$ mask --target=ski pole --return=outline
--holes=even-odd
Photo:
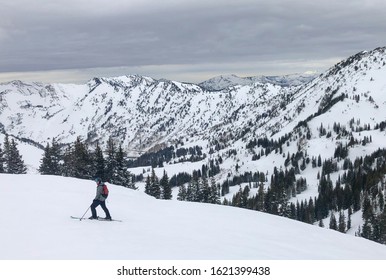
[[[88,211],[90,209],[91,205],[90,205],[86,211],[80,219],[80,221],[81,221]]]

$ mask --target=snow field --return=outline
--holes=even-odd
[[[53,176],[29,175],[9,175],[1,174],[2,188],[5,198],[1,206],[2,212],[0,238],[2,245],[0,260],[148,260],[253,260],[282,260],[286,259],[299,260],[374,259],[386,259],[386,247],[374,242],[280,217],[254,211],[225,206],[175,201],[156,200],[140,191],[129,190],[119,186],[109,185],[110,195],[107,204],[113,218],[122,219],[123,223],[85,220],[81,221],[70,219],[70,215],[81,216],[85,212],[95,195],[95,185],[93,181]],[[98,214],[103,217],[103,211],[98,207]]]

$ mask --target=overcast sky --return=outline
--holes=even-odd
[[[17,79],[30,81],[82,83],[95,76],[116,76],[130,74],[138,74],[181,81],[198,82],[220,74],[235,74],[241,76],[276,75],[326,70],[340,60],[358,52],[386,45],[386,0],[325,0],[321,1],[295,0],[150,0],[0,0],[0,82]]]

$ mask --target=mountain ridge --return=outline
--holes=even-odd
[[[168,80],[157,80],[149,77],[134,75],[109,78],[93,78],[84,85],[28,83],[17,81],[0,84],[0,122],[5,132],[20,138],[27,138],[43,145],[54,137],[63,142],[71,142],[75,140],[71,135],[80,134],[85,140],[106,142],[106,137],[97,136],[108,134],[117,138],[131,149],[150,149],[152,145],[178,141],[178,137],[172,137],[184,130],[185,135],[219,133],[218,127],[222,126],[241,135],[240,125],[247,129],[251,129],[245,124],[253,122],[261,127],[264,122],[271,123],[271,136],[287,123],[296,117],[296,123],[303,121],[318,112],[319,108],[302,115],[303,120],[295,116],[303,111],[303,107],[311,108],[311,103],[306,101],[313,95],[315,104],[322,101],[322,97],[333,98],[342,93],[343,86],[347,95],[349,91],[348,84],[352,85],[352,89],[364,91],[355,83],[362,82],[366,73],[377,70],[372,68],[370,63],[378,65],[379,69],[384,68],[384,57],[385,48],[378,48],[370,52],[361,52],[344,60],[332,67],[324,73],[312,78],[301,86],[282,86],[272,83],[253,82],[246,85],[234,85],[210,92],[199,84],[182,83]],[[49,133],[39,123],[39,119],[54,121],[53,127],[64,125],[62,131],[53,130]],[[281,120],[277,121],[273,116],[279,115],[282,108],[286,108]],[[368,56],[374,56],[372,61],[362,62]],[[31,124],[34,129],[28,129],[24,122]],[[296,106],[289,107],[290,102],[295,102]],[[270,120],[260,121],[270,115]],[[144,138],[138,144],[137,137]],[[352,69],[344,73],[341,71],[348,68]],[[101,128],[109,130],[103,134]],[[244,121],[240,120],[240,116],[244,116]],[[361,91],[360,94],[370,94]],[[23,123],[23,116],[27,117]],[[251,114],[257,117],[252,119]]]
[[[30,83],[16,81],[0,84],[0,121],[4,132],[19,138],[26,138],[43,145],[55,137],[62,142],[73,142],[75,133],[92,143],[96,141],[106,142],[106,134],[120,140],[128,149],[147,150],[159,144],[167,145],[180,141],[177,135],[184,131],[184,135],[211,134],[216,136],[230,130],[241,136],[245,130],[251,130],[247,123],[254,123],[254,134],[265,134],[267,129],[264,123],[271,123],[268,134],[274,136],[287,122],[293,128],[299,123],[316,114],[320,108],[311,111],[302,109],[314,107],[309,100],[313,96],[313,102],[320,104],[322,97],[326,95],[324,102],[329,98],[336,98],[344,89],[346,96],[350,90],[348,84],[357,90],[364,90],[354,84],[362,81],[365,74],[378,69],[366,68],[370,61],[362,62],[366,57],[379,55],[379,64],[374,59],[371,63],[378,65],[379,70],[384,68],[384,48],[378,48],[370,52],[361,52],[342,61],[316,77],[310,75],[310,80],[299,86],[283,86],[268,82],[253,82],[246,85],[233,85],[219,90],[209,91],[200,84],[185,83],[136,75],[131,75],[109,78],[93,78],[83,85]],[[44,128],[39,123],[40,119],[54,123]],[[348,67],[352,69],[344,73],[340,73]],[[281,121],[275,118],[281,114]],[[52,129],[61,126],[63,130]],[[291,106],[292,101],[297,105]],[[225,128],[220,132],[219,127]],[[27,129],[32,124],[32,129]]]

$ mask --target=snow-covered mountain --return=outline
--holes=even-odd
[[[146,150],[153,147],[163,147],[181,141],[187,137],[196,139],[216,137],[220,134],[227,134],[230,130],[240,135],[246,124],[254,121],[256,116],[267,118],[271,110],[289,98],[294,89],[280,86],[270,83],[251,83],[245,86],[239,85],[221,91],[211,92],[196,85],[132,75],[114,78],[96,78],[83,85],[27,83],[16,81],[0,85],[1,108],[0,115],[0,130],[18,138],[42,145],[54,138],[63,143],[73,142],[78,135],[91,142],[98,140],[103,144],[110,135],[120,141],[131,151]]]
[[[242,138],[274,135],[285,127],[285,132],[290,132],[298,123],[316,115],[328,101],[346,93],[347,97],[339,106],[348,106],[347,110],[332,114],[323,114],[322,118],[331,119],[340,119],[341,114],[346,121],[358,117],[358,111],[353,109],[364,104],[374,112],[374,118],[367,114],[366,120],[373,124],[384,120],[381,106],[383,101],[382,90],[384,83],[382,77],[385,71],[384,62],[384,47],[370,52],[361,53],[342,62],[308,83],[289,82],[290,78],[268,78],[255,82],[247,78],[234,81],[241,84],[214,91],[209,91],[197,85],[133,75],[114,78],[95,78],[83,85],[28,83],[17,81],[0,84],[0,129],[7,134],[42,145],[56,137],[58,141],[65,143],[73,142],[78,135],[91,142],[98,140],[103,144],[110,135],[123,143],[128,150],[147,150],[153,147],[163,147],[190,139],[194,141],[217,139],[228,139],[232,142]],[[349,101],[356,95],[363,96],[360,103]],[[241,80],[249,80],[245,86]],[[286,86],[293,83],[297,86]],[[303,82],[309,81],[304,77]]]
[[[240,133],[246,122],[254,120],[257,115],[267,115],[271,108],[276,106],[291,93],[290,89],[267,83],[265,84],[257,83],[247,86],[237,86],[223,91],[209,92],[196,85],[155,79],[138,76],[126,76],[116,78],[96,78],[83,85],[66,85],[58,84],[48,85],[37,83],[28,84],[18,81],[0,85],[1,104],[0,127],[4,132],[19,138],[42,144],[54,137],[61,142],[73,142],[78,135],[91,142],[98,140],[103,144],[110,135],[120,141],[130,150],[146,150],[155,146],[163,147],[192,136],[197,140],[201,138],[207,139],[228,132],[232,127],[237,126],[236,132]]]
[[[17,81],[0,84],[0,133],[13,136],[26,145],[41,148],[54,137],[61,143],[72,143],[79,135],[91,145],[97,141],[103,145],[110,136],[122,144],[130,154],[135,155],[148,151],[157,151],[173,146],[174,150],[199,146],[204,156],[191,161],[187,155],[176,156],[163,162],[163,166],[155,169],[160,175],[165,169],[170,177],[184,171],[190,173],[212,160],[218,164],[219,170],[214,177],[219,184],[247,173],[262,172],[267,180],[263,183],[266,190],[270,188],[275,170],[296,169],[296,179],[306,178],[307,187],[293,194],[288,200],[293,203],[317,197],[320,191],[320,174],[325,175],[331,179],[334,186],[353,188],[347,181],[340,180],[345,176],[347,160],[354,162],[357,158],[371,155],[379,149],[386,148],[386,133],[384,129],[386,117],[386,48],[378,48],[372,51],[358,53],[339,63],[317,77],[300,77],[245,79],[236,77],[215,79],[209,83],[197,85],[133,75],[113,78],[95,78],[82,85],[28,83]],[[223,199],[231,200],[248,182],[234,180],[235,182]],[[354,236],[363,223],[360,210],[347,233]],[[383,174],[373,185],[377,189],[374,198],[385,191]],[[148,165],[130,169],[137,175],[149,172]],[[373,169],[382,165],[383,158],[375,156],[376,160],[370,164]],[[31,171],[36,169],[39,159],[32,159],[28,162]],[[327,162],[334,166],[327,174],[322,162]],[[259,189],[252,188],[249,196],[256,195]],[[372,206],[381,211],[377,201]],[[341,149],[345,149],[346,154],[340,157]],[[324,226],[329,223],[328,218],[323,219]],[[322,164],[314,164],[319,157]],[[345,207],[344,214],[348,217],[348,211]]]

